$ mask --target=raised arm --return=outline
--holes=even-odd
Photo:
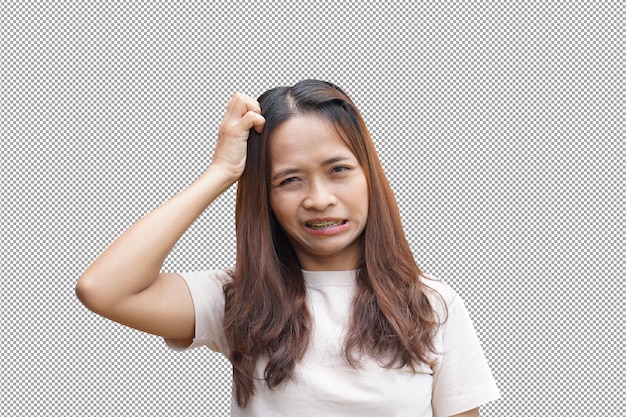
[[[265,124],[258,103],[252,98],[236,93],[229,101],[225,115],[221,123],[215,152],[209,168],[191,185],[135,223],[114,241],[85,271],[76,283],[76,295],[87,307],[98,314],[120,323],[153,334],[186,342],[194,338],[194,311],[190,294],[182,278],[175,274],[160,273],[164,261],[175,244],[201,213],[223,192],[239,179],[245,166],[246,156],[246,143],[251,127],[260,132]]]

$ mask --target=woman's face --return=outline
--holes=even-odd
[[[340,270],[357,269],[360,259],[361,252],[360,239],[368,217],[368,188],[364,171],[353,154],[343,142],[330,124],[315,114],[294,116],[282,123],[274,130],[269,139],[269,148],[271,165],[270,206],[276,218],[286,233],[304,270]]]

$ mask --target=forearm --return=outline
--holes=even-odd
[[[223,170],[216,168],[209,168],[186,189],[154,210],[134,224],[112,243],[90,266],[81,277],[77,286],[79,297],[87,291],[97,295],[102,301],[106,302],[137,293],[148,287],[155,281],[168,254],[179,239],[203,211],[224,191],[233,183],[234,179]]]

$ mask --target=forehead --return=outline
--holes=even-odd
[[[279,164],[300,163],[307,161],[313,162],[318,157],[326,158],[340,155],[354,157],[351,151],[345,144],[332,124],[319,115],[313,114],[305,114],[292,117],[276,127],[269,137],[269,143],[270,159],[272,166]]]

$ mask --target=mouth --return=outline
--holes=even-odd
[[[330,220],[326,221],[314,221],[306,222],[305,225],[310,228],[314,230],[322,230],[343,225],[347,223],[347,220]]]

